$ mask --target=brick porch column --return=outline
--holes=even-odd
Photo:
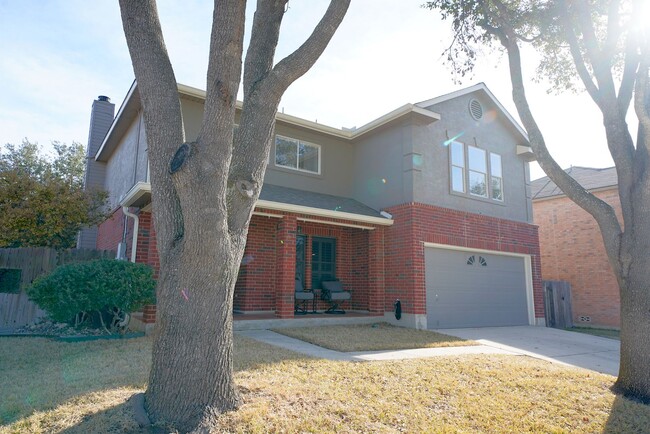
[[[384,227],[375,227],[377,228],[369,232],[368,241],[368,308],[370,313],[383,313],[385,308],[385,289],[384,266]]]
[[[278,223],[276,235],[276,278],[275,301],[275,313],[278,318],[292,318],[294,314],[295,269],[297,220],[295,216],[289,216],[285,215]]]

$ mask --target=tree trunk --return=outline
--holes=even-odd
[[[620,334],[621,348],[619,375],[614,387],[616,392],[628,397],[650,404],[650,365],[648,361],[650,357],[650,282],[648,278],[648,272],[650,265],[648,258],[648,249],[635,252],[637,255],[630,268],[627,284],[621,287],[621,330]]]
[[[152,421],[168,423],[183,432],[191,430],[214,415],[237,408],[240,400],[234,382],[232,360],[232,297],[244,246],[234,246],[230,250],[219,248],[208,240],[195,238],[194,241],[186,240],[181,251],[172,256],[166,267],[162,268],[158,286],[158,312],[149,385],[145,398],[145,407]],[[209,233],[211,222],[206,219],[201,226]]]

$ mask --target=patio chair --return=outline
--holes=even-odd
[[[339,306],[345,301],[351,299],[351,292],[345,291],[342,284],[338,279],[334,281],[322,281],[321,299],[330,303],[330,307],[324,312],[328,314],[343,314],[347,313]]]
[[[314,294],[312,291],[305,291],[303,287],[302,283],[300,279],[296,279],[295,282],[294,310],[294,315],[304,315],[308,313],[309,303],[311,301],[313,306]]]

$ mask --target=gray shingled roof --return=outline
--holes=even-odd
[[[259,199],[269,201],[315,208],[333,211],[337,211],[373,217],[385,218],[380,212],[369,207],[353,199],[301,190],[273,185],[264,183]]]
[[[617,185],[617,173],[615,167],[603,168],[594,168],[580,167],[576,166],[564,170],[587,190],[593,190]],[[538,199],[562,195],[564,194],[548,177],[544,177],[531,182],[532,196],[533,200]]]

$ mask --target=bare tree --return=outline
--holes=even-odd
[[[239,401],[232,370],[232,312],[234,287],[245,246],[250,218],[260,193],[267,164],[277,107],[284,92],[294,81],[308,71],[325,49],[346,13],[350,0],[332,0],[326,12],[306,41],[290,55],[274,64],[280,26],[288,0],[258,0],[249,44],[243,66],[243,105],[238,129],[234,131],[236,100],[241,76],[246,2],[241,0],[215,0],[207,77],[205,109],[197,141],[186,143],[176,80],[165,46],[155,0],[120,0],[122,20],[142,103],[150,158],[153,209],[160,262],[160,274],[157,291],[157,322],[154,340],[152,369],[145,397],[145,407],[152,421],[170,423],[182,431],[192,430],[212,415],[237,408]]]
[[[448,52],[448,58],[456,70],[464,74],[473,68],[475,47],[498,42],[507,51],[514,101],[539,164],[553,182],[573,201],[592,215],[599,225],[609,261],[619,283],[621,304],[621,359],[619,376],[614,388],[625,395],[650,401],[650,244],[650,134],[649,97],[650,35],[647,22],[643,22],[643,0],[547,0],[543,1],[505,0],[438,0],[427,2],[427,8],[440,10],[445,18],[452,18],[455,32],[454,43]],[[584,189],[557,164],[548,151],[542,132],[536,122],[525,92],[520,47],[523,43],[532,45],[542,57],[538,72],[550,78],[558,91],[571,90],[577,82],[581,84],[602,113],[608,147],[616,166],[623,221],[619,222],[612,207]],[[633,100],[640,133],[635,141],[626,122],[626,116]]]

